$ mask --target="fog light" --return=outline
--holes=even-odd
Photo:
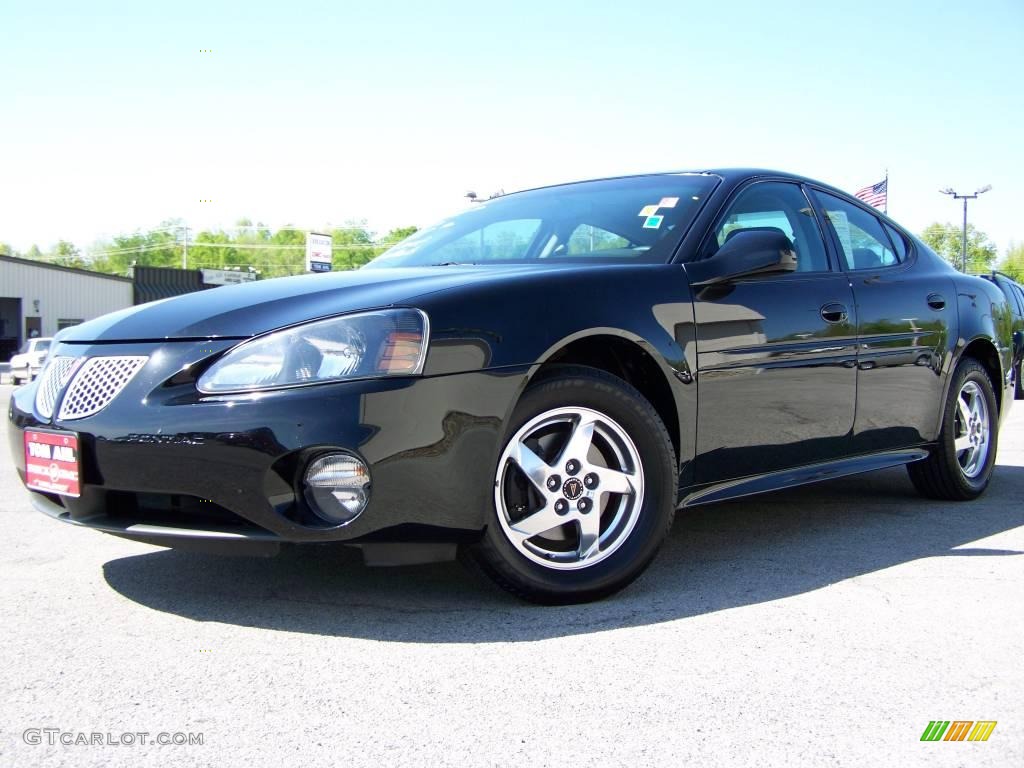
[[[333,525],[341,525],[351,522],[362,512],[367,504],[370,480],[368,467],[360,460],[348,454],[332,453],[320,457],[310,463],[305,474],[305,498],[315,513],[323,520]]]

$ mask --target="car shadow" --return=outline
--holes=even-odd
[[[392,641],[442,643],[527,641],[663,622],[802,594],[849,578],[926,557],[1023,555],[1021,551],[961,546],[1024,524],[1024,467],[999,466],[986,496],[972,503],[931,502],[919,499],[902,469],[842,479],[765,496],[693,509],[679,514],[665,547],[645,576],[622,593],[595,604],[544,609],[516,601],[454,563],[398,568],[365,568],[358,553],[350,549],[294,548],[270,559],[219,557],[167,550],[113,560],[103,565],[107,583],[122,595],[148,608],[192,619],[293,632]]]

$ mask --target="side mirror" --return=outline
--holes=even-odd
[[[686,269],[693,286],[705,286],[751,275],[788,272],[796,270],[797,260],[793,243],[782,231],[774,228],[739,230],[732,234],[715,254],[707,259],[686,264]]]

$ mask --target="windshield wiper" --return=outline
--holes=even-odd
[[[429,265],[432,266],[471,266],[476,265],[476,263],[470,262],[456,262],[452,261],[450,262],[446,262]]]

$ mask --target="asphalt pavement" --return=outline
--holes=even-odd
[[[169,551],[59,524],[33,511],[6,455],[6,403],[12,387],[0,385],[0,542],[0,766],[337,766],[755,765],[766,766],[1024,766],[1024,402],[1019,402],[1003,430],[995,477],[986,496],[972,503],[936,503],[918,499],[903,470],[893,470],[681,513],[658,560],[638,583],[609,600],[584,606],[545,608],[519,603],[453,563],[390,569],[367,569],[354,552],[290,550],[273,559],[225,558]],[[986,742],[920,741],[932,720],[997,721]],[[201,739],[202,744],[152,744],[163,733],[166,740]]]

